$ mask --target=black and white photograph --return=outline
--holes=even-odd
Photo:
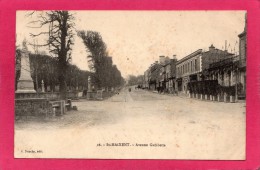
[[[40,11],[18,10],[16,14],[15,67],[15,91],[11,92],[15,94],[14,157],[19,158],[116,159],[154,159],[199,160],[246,160],[246,68],[247,36],[247,11],[235,11],[199,10],[195,11],[167,10],[158,11],[148,10],[98,10]]]

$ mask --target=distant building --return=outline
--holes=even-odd
[[[176,66],[177,60],[175,56],[174,57],[174,58],[169,60],[169,62],[168,62],[164,65],[165,69],[165,78],[166,84],[165,82],[166,86],[166,92],[170,93],[174,93],[175,91],[176,74]]]
[[[157,80],[161,93],[162,92],[166,90],[166,64],[167,66],[169,62],[170,64],[170,59],[169,57],[161,56],[159,58],[160,63],[159,64],[161,65],[160,70],[159,76]]]
[[[160,73],[160,68],[163,66],[157,62],[159,61],[156,61],[155,63],[150,66],[148,76],[148,81],[149,87],[148,87],[149,89],[154,91],[155,89],[156,91],[158,86],[159,88],[159,78],[158,80]]]

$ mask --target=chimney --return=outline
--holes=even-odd
[[[214,48],[213,44],[209,47],[209,51],[214,51],[215,50],[215,46]]]
[[[174,56],[173,54],[173,59],[176,60],[177,59],[175,54]]]
[[[159,56],[159,60],[160,64],[164,64],[165,62],[165,56]]]
[[[155,61],[156,64],[158,64],[158,61]]]

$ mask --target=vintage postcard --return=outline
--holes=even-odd
[[[15,119],[14,154],[15,158],[76,158],[115,159],[175,159],[204,160],[246,160],[246,113],[247,39],[247,11],[243,10],[231,11],[206,10],[194,11],[96,11],[83,10],[79,11],[68,10],[60,11],[39,11],[17,10],[16,15],[15,92]]]

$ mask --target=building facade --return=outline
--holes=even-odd
[[[165,71],[166,87],[166,92],[169,93],[175,93],[175,89],[176,75],[176,67],[177,59],[174,57],[175,58],[171,59],[170,60],[165,66]]]
[[[242,89],[241,92],[238,97],[245,98],[246,96],[246,67],[247,49],[247,15],[245,15],[245,24],[244,31],[240,34],[238,35],[239,39],[239,81],[242,85]]]
[[[201,66],[202,54],[202,49],[200,49],[192,53],[187,56],[176,62],[176,74],[175,89],[179,92],[187,93],[187,86],[188,82],[192,81],[196,81],[200,80],[200,74],[202,70]]]
[[[149,69],[148,78],[148,85],[149,87],[147,88],[153,91],[157,90],[157,87],[159,87],[159,82],[160,68],[162,67],[161,64],[157,63],[159,62],[157,61],[151,65]]]
[[[215,63],[226,59],[234,56],[234,54],[229,53],[225,50],[221,50],[216,48],[212,45],[211,44],[208,51],[202,51],[202,49],[200,49],[190,54],[177,62],[176,71],[177,69],[177,76],[176,87],[178,91],[186,94],[189,93],[187,87],[188,82],[201,81],[208,79],[211,79],[209,71],[209,68],[212,63]]]

